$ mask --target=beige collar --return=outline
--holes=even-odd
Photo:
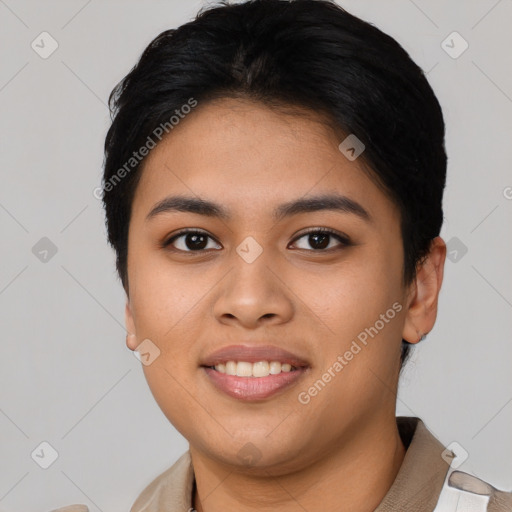
[[[405,456],[399,471],[390,489],[374,512],[395,512],[399,510],[434,510],[444,482],[445,477],[450,465],[441,457],[445,448],[430,432],[419,418],[407,417],[397,417],[397,423],[399,432],[403,442],[407,449]]]

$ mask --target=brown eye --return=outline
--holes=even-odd
[[[304,247],[297,247],[302,250],[324,251],[339,248],[350,245],[350,240],[345,236],[341,235],[341,234],[329,229],[323,229],[313,228],[313,229],[303,234],[294,240],[295,245],[297,241],[303,239],[305,240]]]
[[[214,241],[215,244],[219,245],[214,239],[204,232],[195,230],[186,230],[174,235],[162,245],[167,248],[171,245],[176,251],[191,252],[196,252],[211,249],[219,248],[221,247],[213,247],[209,246],[209,240]]]

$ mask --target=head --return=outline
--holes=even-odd
[[[269,466],[307,460],[307,445],[321,454],[324,442],[336,440],[367,419],[392,411],[397,380],[411,346],[434,327],[446,247],[439,236],[443,218],[442,199],[447,171],[442,110],[422,71],[394,39],[327,0],[256,0],[234,5],[223,4],[205,9],[191,22],[158,35],[145,50],[136,66],[113,90],[110,99],[113,121],[106,138],[103,195],[109,241],[115,250],[117,270],[127,295],[126,318],[132,350],[148,338],[161,353],[144,371],[153,394],[166,415],[194,446],[229,463],[233,458],[226,441],[243,446],[248,439],[259,441]],[[299,388],[291,386],[269,399],[244,403],[215,391],[204,372],[207,356],[222,346],[246,343],[277,345],[300,356],[307,364]],[[268,437],[269,425],[277,425],[289,410],[295,412],[287,420],[286,433]],[[321,379],[316,392],[307,390]],[[334,402],[341,405],[334,411],[328,405]]]

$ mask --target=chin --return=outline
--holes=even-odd
[[[304,451],[300,449],[299,445],[288,438],[285,445],[282,439],[276,437],[270,440],[266,432],[260,432],[259,435],[238,435],[236,439],[231,438],[228,446],[224,449],[219,449],[221,442],[213,444],[208,439],[201,449],[208,457],[228,467],[230,471],[235,471],[254,475],[260,474],[267,477],[269,473],[275,475],[286,474],[297,470],[301,465],[301,460],[305,455]]]

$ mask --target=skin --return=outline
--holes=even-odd
[[[410,286],[402,283],[403,255],[398,209],[361,169],[359,160],[349,161],[337,148],[342,139],[312,112],[305,116],[289,115],[246,100],[224,99],[198,106],[147,156],[133,202],[129,229],[128,264],[129,293],[126,306],[127,345],[132,351],[147,337],[160,349],[160,355],[143,369],[152,394],[168,419],[189,442],[196,481],[193,504],[198,511],[305,511],[327,510],[374,511],[393,483],[406,452],[394,421],[401,338],[414,343],[434,326],[446,252],[445,242],[439,237],[433,240],[429,254]],[[212,385],[200,365],[201,358],[221,347],[234,344],[273,344],[293,352],[309,361],[310,367],[300,382],[272,397],[256,402],[243,402],[223,394]],[[371,214],[371,223],[351,213],[328,210],[298,214],[275,222],[271,211],[281,203],[333,191],[347,196],[361,204]],[[366,327],[372,326],[397,301],[403,307],[309,403],[301,404],[296,396],[317,381]],[[229,221],[188,212],[165,212],[146,221],[147,214],[161,200],[175,193],[210,200],[227,207],[232,217]],[[306,228],[330,228],[348,236],[352,244],[346,246],[331,236],[328,249],[316,249],[303,234]],[[183,228],[198,228],[210,236],[203,252],[187,249],[185,235],[164,249],[159,245]],[[250,265],[235,250],[250,235],[264,250]],[[247,467],[237,454],[249,442],[255,446],[258,462]]]

